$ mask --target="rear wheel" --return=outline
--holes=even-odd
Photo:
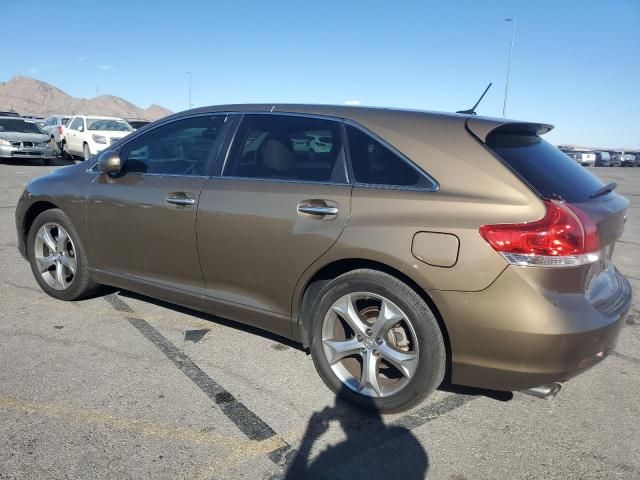
[[[33,274],[41,288],[52,297],[63,300],[76,300],[93,295],[99,290],[99,285],[92,281],[87,262],[86,254],[75,228],[65,213],[58,209],[51,209],[43,212],[35,219],[29,231],[27,240],[28,256]]]
[[[65,160],[73,160],[73,156],[71,154],[68,149],[67,143],[64,141],[63,140],[61,149],[62,151],[62,155]]]
[[[346,273],[328,283],[319,293],[312,311],[311,351],[317,371],[328,386],[339,396],[362,407],[385,412],[398,412],[412,407],[439,386],[444,377],[446,359],[444,341],[438,323],[428,305],[415,291],[395,277],[379,271],[362,269]]]

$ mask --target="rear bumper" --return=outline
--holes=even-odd
[[[625,317],[631,305],[632,292],[628,281],[617,271],[620,286],[606,306],[594,307],[583,294],[543,291],[518,274],[517,269],[523,267],[509,267],[490,287],[480,292],[434,292],[434,298],[447,325],[452,351],[451,381],[456,384],[501,390],[520,390],[554,382],[562,382],[582,373],[605,358],[614,348]]]

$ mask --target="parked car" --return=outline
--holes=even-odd
[[[610,158],[609,165],[611,167],[620,167],[621,165],[621,160],[619,156],[612,153],[609,153]]]
[[[595,166],[600,167],[607,167],[612,166],[611,163],[611,157],[609,153],[608,152],[598,151],[599,152],[594,152],[596,158],[595,162]]]
[[[596,166],[596,157],[595,153],[591,152],[574,152],[574,157],[578,163],[584,166],[588,166],[592,167]]]
[[[62,150],[65,157],[74,158],[72,157],[80,156],[85,160],[103,150],[113,143],[128,135],[134,130],[124,119],[113,117],[83,116],[75,116],[69,122],[65,130],[65,137],[62,143]]]
[[[62,115],[55,115],[46,119],[44,122],[43,130],[48,134],[52,142],[57,146],[60,151],[62,151],[62,145],[64,138],[64,132],[65,128],[69,121],[71,117]]]
[[[134,130],[137,130],[151,123],[150,121],[141,119],[127,119],[127,121],[131,126]]]
[[[619,161],[621,166],[628,167],[640,166],[640,160],[637,155],[629,154],[622,154],[617,156],[618,161]]]
[[[30,181],[15,210],[20,253],[29,261],[36,280],[45,293],[60,300],[75,300],[97,294],[100,284],[116,286],[268,330],[309,347],[318,373],[330,388],[352,402],[392,413],[410,408],[444,382],[501,390],[518,390],[565,381],[597,364],[612,351],[631,304],[631,285],[612,263],[613,247],[623,231],[629,202],[542,138],[552,126],[504,119],[368,108],[270,104],[202,108],[172,115],[111,145],[89,164],[71,166]],[[322,132],[328,151],[293,150],[311,132]]]
[[[50,144],[49,138],[37,123],[33,121],[17,117],[0,117],[0,162],[13,159],[40,159],[45,164],[49,164],[51,160],[55,155]]]

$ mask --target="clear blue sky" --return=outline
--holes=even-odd
[[[434,1],[286,1],[126,0],[80,1],[2,0],[2,26],[0,82],[17,75],[32,76],[57,86],[73,96],[94,97],[97,91],[117,95],[144,107],[155,102],[176,111],[188,108],[187,70],[193,71],[193,102],[196,106],[237,102],[283,102],[342,103],[355,99],[362,104],[450,111],[470,107],[490,80],[495,83],[477,112],[484,115],[501,115],[511,27],[505,17],[518,17],[507,117],[553,123],[557,128],[547,136],[552,142],[594,145],[640,147],[640,0]]]

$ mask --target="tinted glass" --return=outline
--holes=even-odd
[[[238,133],[232,151],[231,160],[224,175],[250,178],[277,179],[307,181],[329,181],[344,182],[346,178],[342,145],[340,124],[335,121],[303,117],[276,115],[246,115]]]
[[[507,164],[541,196],[548,199],[557,199],[574,203],[588,201],[591,195],[604,185],[601,181],[580,165],[552,145],[536,135],[508,133],[490,134],[487,140],[487,145],[501,157]],[[583,156],[582,160],[587,161]]]
[[[64,117],[61,122],[63,123],[61,124],[66,126],[70,119],[69,117]]]
[[[29,133],[33,133],[40,134],[44,132],[41,129],[36,123],[16,118],[17,119],[9,118],[0,119],[0,131],[8,132]]]
[[[432,182],[414,166],[371,136],[357,128],[347,125],[347,133],[349,152],[354,175],[356,182],[373,185],[396,186],[416,188],[429,188],[433,186]]]
[[[133,131],[130,125],[124,120],[113,119],[91,118],[87,118],[87,126],[88,130],[115,131]]]
[[[217,150],[217,145],[221,136],[225,120],[225,116],[202,116],[176,121],[154,129],[136,138],[125,145],[120,155],[123,160],[123,172],[129,172],[175,175],[206,175],[210,164]]]
[[[82,124],[83,126],[83,122],[82,118],[76,117],[71,123],[69,127],[70,129],[77,130]]]

